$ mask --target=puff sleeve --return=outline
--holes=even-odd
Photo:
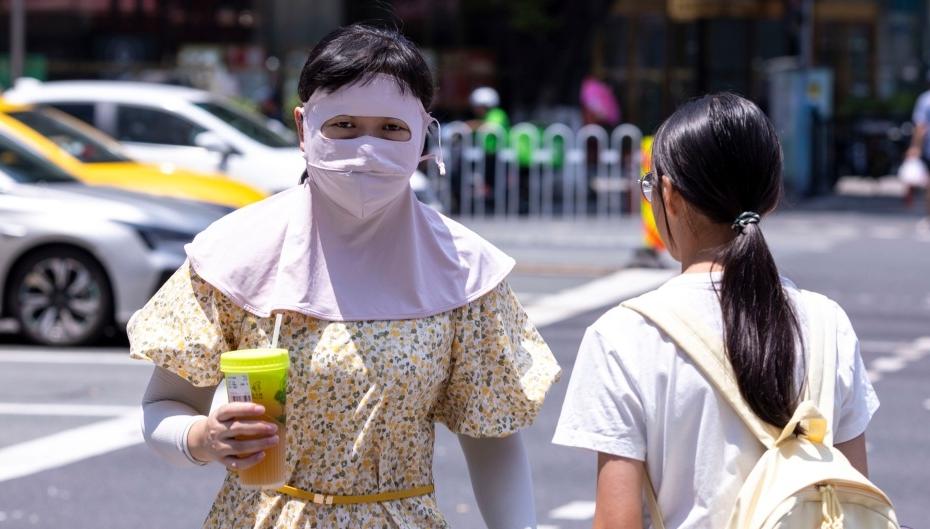
[[[130,344],[130,358],[151,361],[157,365],[178,375],[198,387],[215,386],[223,378],[218,366],[221,353],[237,348],[238,340],[238,330],[245,315],[244,310],[234,304],[220,292],[197,275],[186,261],[144,306],[132,316],[127,327]]]
[[[476,437],[504,437],[532,423],[539,411],[549,388],[559,378],[561,371],[551,351],[527,316],[523,308],[506,282],[501,282],[493,291],[455,311],[450,374],[443,393],[434,408],[434,418],[456,433]]]

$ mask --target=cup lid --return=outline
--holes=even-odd
[[[222,372],[238,372],[261,371],[279,369],[286,369],[289,364],[289,355],[287,349],[272,349],[251,349],[231,351],[222,354],[220,361],[220,368]]]

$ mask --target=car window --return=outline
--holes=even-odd
[[[107,145],[108,138],[95,138],[88,131],[80,130],[86,127],[60,112],[50,109],[9,112],[9,116],[21,122],[52,141],[61,148],[82,162],[89,163],[123,162],[129,159],[119,151],[119,145],[110,140],[111,145]]]
[[[92,103],[54,103],[56,104],[46,105],[66,113],[92,126],[96,126],[96,105]]]
[[[22,183],[55,182],[75,182],[74,178],[50,162],[34,154],[6,137],[0,136],[0,168],[15,181]]]
[[[195,102],[196,106],[212,114],[252,139],[269,147],[291,147],[296,144],[296,140],[269,128],[264,118],[227,104],[216,101]]]
[[[182,146],[196,146],[195,137],[206,129],[197,125],[182,117],[164,110],[122,105],[118,107],[116,137],[120,141]]]

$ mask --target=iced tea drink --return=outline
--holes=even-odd
[[[277,488],[284,485],[287,479],[285,462],[286,448],[286,398],[289,358],[287,349],[268,349],[234,350],[221,355],[221,369],[226,379],[226,386],[229,402],[252,402],[260,404],[266,409],[262,420],[278,424],[279,443],[273,447],[266,449],[264,459],[253,467],[238,471],[239,480],[242,487],[254,489]]]

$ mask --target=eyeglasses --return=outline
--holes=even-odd
[[[643,197],[646,201],[651,203],[652,199],[652,194],[657,182],[657,176],[653,170],[642,175],[639,181]]]

